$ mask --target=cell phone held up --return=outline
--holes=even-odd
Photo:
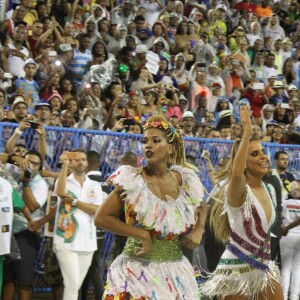
[[[137,124],[136,123],[134,119],[126,119],[123,121],[123,125],[125,126],[129,126]]]

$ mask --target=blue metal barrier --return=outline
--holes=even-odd
[[[45,166],[52,170],[57,171],[58,167],[59,157],[64,150],[70,150],[76,148],[82,148],[87,151],[94,150],[100,154],[100,170],[105,178],[111,174],[119,165],[119,158],[124,152],[131,151],[136,154],[139,162],[142,166],[146,163],[144,160],[141,141],[142,135],[136,135],[125,133],[120,133],[105,131],[86,130],[69,128],[51,127],[46,127],[47,154]],[[207,162],[202,156],[203,150],[209,151],[211,160],[214,167],[217,168],[220,160],[229,157],[233,141],[227,140],[196,138],[184,137],[186,155],[198,168],[198,175],[207,190],[211,191],[211,184],[207,168]],[[275,152],[281,150],[286,151],[290,159],[289,170],[299,179],[300,161],[300,145],[291,145],[264,143],[266,151],[272,163]],[[32,129],[26,129],[17,142],[25,145],[27,149],[33,149],[37,150],[39,141],[38,134]],[[6,144],[18,124],[8,123],[0,123],[0,151],[4,152]],[[111,233],[106,233],[106,244],[104,258],[107,262],[109,258],[114,237]],[[49,292],[50,288],[42,288],[39,292]],[[40,254],[40,258],[37,262],[43,261],[43,255]],[[38,279],[42,274],[37,274]]]
[[[47,126],[46,131],[47,150],[46,163],[48,168],[57,171],[58,169],[57,165],[59,161],[59,157],[64,150],[70,150],[76,148],[82,148],[88,151],[93,150],[100,154],[100,170],[105,178],[111,174],[119,165],[119,158],[124,152],[131,151],[136,154],[140,164],[145,164],[142,149],[141,139],[142,135],[96,130],[86,130],[69,128],[53,127]],[[218,168],[218,164],[220,160],[229,157],[233,141],[227,140],[198,138],[184,137],[186,153],[187,157],[192,160],[199,170],[198,174],[207,190],[212,189],[207,170],[206,161],[202,156],[203,150],[208,150],[210,154],[210,158],[214,167]],[[276,151],[283,150],[287,152],[290,158],[289,171],[294,174],[297,179],[300,168],[300,145],[287,145],[283,144],[263,143],[272,163],[274,155]],[[23,143],[27,149],[37,149],[39,140],[38,134],[31,128],[25,130],[17,143]],[[5,146],[8,140],[17,124],[9,123],[0,123],[0,133],[2,137],[0,144],[0,151],[4,151]]]

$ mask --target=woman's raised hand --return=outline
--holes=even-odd
[[[240,118],[243,130],[243,138],[244,136],[249,137],[251,137],[252,133],[252,124],[251,119],[252,113],[251,109],[249,105],[242,105],[240,109]]]

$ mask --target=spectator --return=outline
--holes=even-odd
[[[274,158],[275,168],[273,169],[272,174],[277,176],[281,183],[282,193],[282,201],[286,200],[290,191],[290,183],[295,180],[294,176],[290,173],[287,170],[289,163],[289,159],[288,154],[284,151],[279,151],[275,153]]]
[[[27,102],[31,108],[38,104],[39,100],[40,100],[39,95],[39,87],[37,82],[33,79],[37,71],[38,66],[35,61],[31,58],[29,58],[24,62],[23,67],[25,72],[25,76],[20,78],[16,79],[15,84],[16,90],[22,92],[26,98]]]
[[[25,40],[26,30],[23,24],[22,24],[15,27],[15,32],[12,43],[8,43],[1,52],[1,57],[2,65],[4,72],[8,72],[17,77],[24,77],[25,75],[24,68],[23,70],[24,61],[26,61],[30,55],[30,54],[27,48],[23,46]]]
[[[18,220],[19,227],[15,235],[20,251],[21,257],[20,261],[12,261],[5,266],[4,291],[4,295],[14,295],[17,290],[19,295],[21,295],[21,299],[32,299],[32,291],[35,280],[35,260],[37,256],[40,244],[40,237],[39,235],[28,230],[28,224],[24,215],[18,215],[15,222]],[[43,160],[41,155],[38,151],[30,150],[26,152],[24,157],[30,162],[30,168],[22,171],[21,174],[21,183],[20,191],[27,207],[29,208],[33,219],[38,219],[44,215],[43,207],[47,200],[48,194],[48,187],[45,181],[39,174],[43,167]]]
[[[62,169],[55,187],[55,191],[60,198],[57,207],[57,212],[54,233],[53,249],[56,254],[62,273],[64,280],[64,292],[63,299],[77,299],[79,290],[86,274],[91,263],[94,251],[97,249],[96,240],[96,229],[93,223],[93,219],[97,209],[103,200],[102,191],[101,186],[86,176],[87,164],[87,156],[85,152],[81,150],[77,150],[67,154],[63,154],[60,158],[63,163]],[[67,170],[69,163],[72,170],[71,175],[67,177]],[[62,226],[64,218],[68,218],[68,226]]]

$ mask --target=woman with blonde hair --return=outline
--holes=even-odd
[[[224,172],[224,178],[228,177],[228,183],[223,186],[220,191],[211,212],[210,221],[217,238],[227,244],[226,249],[221,258],[216,270],[202,288],[202,292],[208,296],[224,300],[270,299],[275,300],[283,300],[283,293],[280,283],[279,270],[271,259],[270,252],[270,230],[276,218],[275,208],[276,202],[274,189],[270,186],[263,183],[262,179],[264,175],[268,173],[268,158],[260,142],[251,139],[251,113],[249,105],[241,108],[240,115],[243,131],[242,139],[234,143],[231,153],[231,157]]]
[[[128,236],[127,242],[123,251],[112,264],[108,272],[108,285],[103,299],[107,300],[126,299],[176,299],[180,300],[187,299],[194,300],[199,299],[199,292],[193,269],[187,258],[182,255],[181,243],[191,248],[199,245],[203,232],[203,228],[207,213],[203,201],[203,192],[202,185],[195,172],[186,167],[183,141],[181,135],[171,124],[161,117],[151,117],[144,126],[143,151],[148,163],[146,167],[136,168],[129,166],[122,166],[113,174],[108,179],[116,188],[101,206],[96,214],[95,224],[101,227],[120,235]],[[126,223],[120,221],[117,217],[121,210],[122,206],[125,206],[125,213]]]

